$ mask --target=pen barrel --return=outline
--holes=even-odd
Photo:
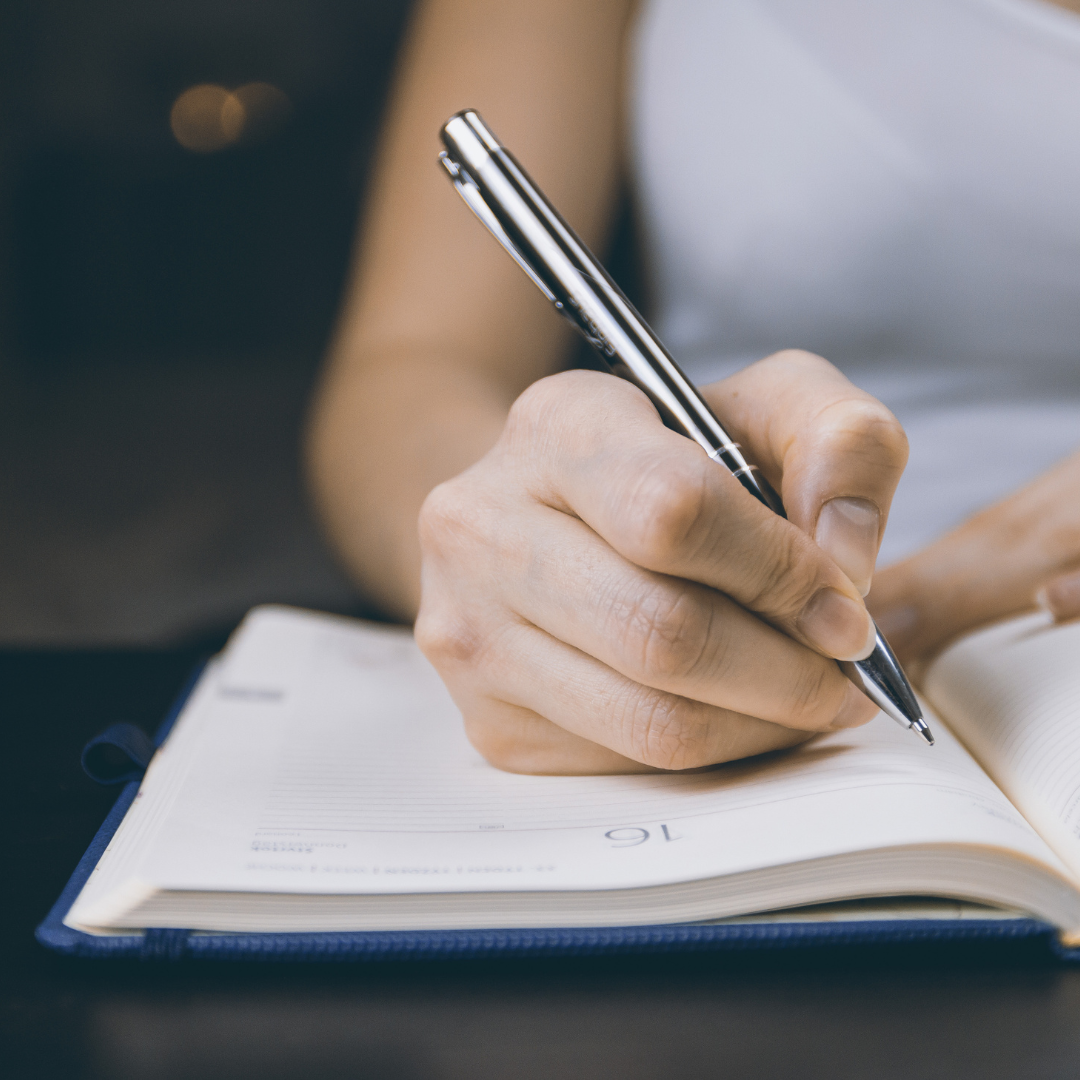
[[[711,458],[724,465],[750,494],[779,515],[786,516],[780,498],[756,468],[748,462],[703,398],[605,269],[474,111],[468,110],[451,117],[440,133],[446,149],[445,164],[464,198],[490,230],[566,318],[584,335],[613,373],[637,385],[650,398],[666,425],[698,443]]]

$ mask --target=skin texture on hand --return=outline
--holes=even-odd
[[[906,439],[892,415],[819,358],[795,352],[779,354],[704,392],[786,500],[792,520],[774,516],[689,440],[666,429],[644,394],[618,379],[593,372],[570,372],[538,382],[518,399],[498,444],[477,465],[432,491],[421,514],[422,601],[416,636],[461,708],[470,739],[493,764],[515,771],[571,773],[693,768],[791,745],[816,732],[863,723],[877,711],[843,676],[831,658],[866,656],[874,638],[859,588],[813,539],[823,507],[836,499],[856,501],[855,526],[839,529],[838,554],[860,568],[873,561],[881,533],[867,529],[867,517],[883,523],[906,456]]]
[[[1078,452],[1017,492],[981,512],[912,557],[878,572],[867,600],[871,610],[901,661],[909,666],[915,678],[928,660],[961,634],[1000,619],[1034,609],[1040,602],[1061,621],[1080,616],[1080,456]]]

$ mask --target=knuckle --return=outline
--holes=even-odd
[[[535,775],[566,772],[568,762],[558,751],[555,725],[542,716],[523,707],[488,698],[483,702],[480,714],[463,713],[465,733],[472,746],[494,767],[506,772]]]
[[[764,369],[779,368],[784,376],[801,384],[804,379],[815,380],[827,375],[826,384],[832,387],[827,401],[813,418],[826,441],[836,444],[837,449],[866,457],[876,465],[903,468],[908,456],[908,440],[901,424],[888,408],[876,399],[852,386],[839,370],[823,357],[799,349],[785,349],[758,363]]]
[[[543,424],[562,395],[556,378],[549,377],[530,384],[514,401],[509,411],[508,426],[512,429],[522,429],[531,430]]]
[[[845,690],[843,683],[837,678],[837,672],[834,665],[814,662],[803,666],[794,679],[788,692],[783,719],[800,728],[826,728],[836,716],[842,703]]]
[[[478,717],[466,713],[463,718],[466,737],[475,750],[494,767],[504,771],[513,772],[521,771],[522,748],[519,743],[506,728],[491,717]]]
[[[476,662],[484,648],[484,637],[471,622],[461,615],[445,609],[434,611],[426,605],[422,605],[414,627],[414,638],[423,655],[439,670],[448,666],[469,665]]]
[[[521,454],[526,452],[531,460],[538,449],[556,449],[577,460],[600,451],[611,431],[621,431],[628,417],[644,410],[658,422],[655,412],[643,393],[625,381],[593,371],[571,370],[548,376],[531,384],[515,399],[509,411],[504,436],[507,445]]]
[[[418,518],[418,528],[421,550],[426,553],[436,551],[443,547],[449,537],[456,533],[466,519],[462,504],[453,481],[449,481],[435,487],[424,500]]]
[[[582,398],[589,390],[588,384],[590,375],[595,377],[596,372],[568,371],[542,378],[531,384],[515,399],[509,411],[507,429],[513,436],[541,434],[545,436],[553,430],[558,430],[565,421],[568,407]]]
[[[703,470],[665,468],[649,468],[640,477],[629,503],[638,519],[636,551],[646,565],[664,567],[679,563],[687,556],[706,514],[708,505],[708,486]]]
[[[641,695],[632,703],[628,717],[630,728],[627,744],[631,749],[631,756],[647,765],[666,770],[678,771],[706,764],[700,718],[695,715],[695,703],[671,695],[653,692]]]
[[[785,348],[769,355],[744,370],[757,375],[769,375],[782,377],[786,381],[794,381],[801,384],[808,379],[814,380],[823,377],[840,376],[838,369],[826,359],[818,354],[800,348]]]
[[[818,354],[800,348],[785,348],[767,357],[765,362],[771,362],[779,364],[794,365],[802,367],[819,369],[824,367],[835,371],[835,367],[827,360]]]
[[[832,403],[818,418],[825,429],[830,448],[837,454],[856,457],[875,467],[902,470],[907,461],[909,449],[907,436],[901,424],[886,406],[867,395]]]
[[[423,559],[449,559],[461,564],[464,559],[473,558],[479,549],[503,551],[507,544],[506,515],[492,498],[490,490],[474,475],[462,474],[435,487],[424,500],[417,520],[418,538]]]
[[[752,610],[776,618],[791,617],[802,609],[816,590],[818,583],[816,570],[805,557],[803,538],[791,528],[777,528],[767,551],[747,568],[748,576],[740,596],[741,603]]]
[[[643,681],[651,685],[662,685],[692,677],[708,663],[711,653],[712,608],[699,603],[688,591],[657,584],[633,606],[623,623],[624,645]]]

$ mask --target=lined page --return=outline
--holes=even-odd
[[[272,784],[259,817],[259,833],[269,835],[277,831],[361,831],[457,833],[484,830],[523,831],[607,827],[668,815],[680,818],[795,799],[822,792],[856,791],[867,787],[927,785],[965,797],[972,795],[972,764],[962,752],[926,753],[912,736],[883,722],[858,736],[834,736],[796,750],[696,773],[593,777],[520,776],[492,769],[464,740],[458,714],[445,708],[444,722],[433,724],[426,695],[411,693],[380,703],[384,724],[369,727],[353,722],[353,704],[328,695],[285,735]],[[988,797],[995,806],[1002,800],[993,792]]]
[[[957,741],[942,727],[933,749],[881,716],[864,728],[832,734],[793,750],[692,774],[580,777],[530,777],[503,773],[488,765],[467,743],[459,714],[436,674],[404,631],[271,607],[252,614],[231,643],[196,713],[198,737],[187,738],[185,754],[147,775],[143,827],[127,829],[139,850],[119,836],[69,918],[89,922],[94,901],[121,887],[320,893],[371,893],[623,888],[687,881],[858,850],[921,844],[966,843],[1004,847],[1066,873],[1057,859]]]
[[[1040,613],[1003,623],[967,637],[948,649],[929,670],[926,681],[928,694],[956,731],[1013,801],[1076,874],[1080,877],[1080,621],[1057,627],[1050,616]]]

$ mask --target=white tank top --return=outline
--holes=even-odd
[[[690,377],[703,384],[781,348],[793,346],[819,352],[894,410],[908,431],[912,452],[883,547],[881,565],[908,553],[1080,447],[1080,17],[1039,0],[652,0],[640,16],[634,55],[632,144],[658,332]]]

